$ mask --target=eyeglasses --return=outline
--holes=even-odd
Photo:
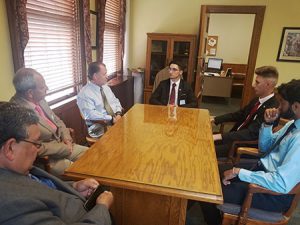
[[[24,139],[19,140],[21,141],[33,144],[37,149],[38,147],[38,149],[42,147],[42,143],[41,142],[37,142],[31,141]]]
[[[173,68],[169,67],[169,71],[172,71],[175,72],[180,70],[176,68]]]

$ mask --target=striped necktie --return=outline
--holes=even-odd
[[[103,89],[104,88],[100,87],[100,90],[104,106],[104,107],[108,114],[112,116],[112,117],[116,115],[115,114],[110,105],[109,104]]]

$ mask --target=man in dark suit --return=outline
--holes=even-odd
[[[150,100],[150,104],[159,105],[176,105],[182,107],[197,108],[197,100],[191,87],[188,83],[181,78],[183,71],[182,66],[176,62],[172,61],[169,65],[169,79],[161,81],[156,89],[152,94]]]
[[[277,83],[278,77],[278,72],[276,68],[271,66],[263,66],[255,70],[256,77],[253,86],[256,96],[250,103],[240,110],[236,112],[223,115],[212,118],[212,122],[213,122],[217,125],[224,122],[235,122],[235,124],[231,131],[226,133],[213,135],[216,149],[217,157],[226,157],[231,146],[234,141],[245,141],[256,140],[258,139],[259,129],[264,120],[264,113],[267,108],[274,108],[278,107],[278,103],[274,95],[274,89]]]
[[[25,108],[13,103],[0,102],[0,203],[0,225],[14,225],[18,224],[27,225],[57,225],[68,224],[85,225],[89,224],[110,225],[111,221],[108,209],[111,205],[113,201],[113,196],[111,192],[106,191],[99,195],[96,201],[96,205],[88,212],[84,207],[84,203],[86,199],[95,189],[99,185],[97,181],[93,179],[87,179],[75,182],[66,183],[42,170],[32,166],[35,159],[42,144],[38,140],[41,133],[38,124],[39,119],[33,110]]]

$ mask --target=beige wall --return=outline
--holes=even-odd
[[[12,84],[12,79],[14,71],[13,72],[13,67],[10,40],[8,29],[8,25],[5,6],[5,2],[4,0],[0,0],[0,101],[8,101],[13,94],[15,93],[14,88]]]
[[[210,14],[209,26],[208,35],[218,36],[218,40],[216,56],[211,57],[223,58],[223,63],[247,64],[250,46],[253,27],[255,15],[245,14]]]
[[[269,65],[273,65],[277,67],[280,73],[279,82],[280,83],[288,81],[293,78],[298,79],[300,78],[300,63],[284,62],[278,62],[276,61],[280,40],[283,27],[300,27],[300,4],[299,0],[289,0],[285,1],[277,0],[270,0],[266,11],[260,44],[258,54],[257,62],[256,66]]]
[[[280,0],[190,0],[186,1],[178,0],[131,0],[130,6],[131,16],[130,22],[129,59],[129,67],[145,67],[146,51],[146,32],[153,32],[188,33],[194,34],[198,34],[200,7],[202,4],[253,5],[267,5],[261,40],[258,53],[257,66],[266,65],[273,65],[277,66],[281,75],[278,82],[284,82],[288,81],[292,78],[300,78],[300,63],[276,62],[276,58],[283,26],[291,26],[300,27],[300,7],[299,0],[288,0],[284,1]],[[11,83],[13,72],[13,67],[8,27],[4,0],[0,0],[0,96],[0,100],[8,100],[14,93],[14,89]]]
[[[175,0],[170,1],[164,0],[131,0],[131,7],[130,54],[129,60],[130,67],[144,67],[146,58],[146,32],[162,32],[198,34],[200,7],[203,4],[234,5],[267,5],[261,38],[256,66],[267,65],[273,65],[277,67],[281,75],[278,82],[286,82],[293,78],[299,78],[300,70],[300,63],[276,62],[277,53],[279,45],[282,29],[285,26],[293,26],[300,27],[300,7],[299,0],[289,0],[285,1],[279,0],[187,0],[189,1]]]

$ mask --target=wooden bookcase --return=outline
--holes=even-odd
[[[175,60],[181,63],[184,67],[183,77],[187,82],[191,84],[194,80],[194,66],[196,47],[196,35],[182,34],[156,33],[147,33],[147,53],[146,57],[145,80],[144,99],[144,103],[149,103],[149,99],[151,95],[156,74],[162,69],[166,67],[170,61]]]

